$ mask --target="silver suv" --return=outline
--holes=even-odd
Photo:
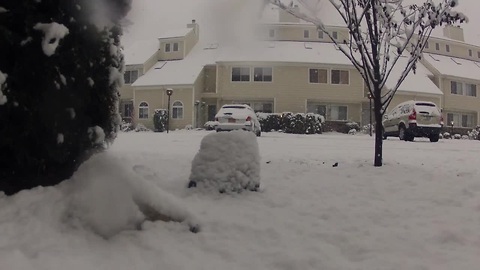
[[[397,105],[391,112],[385,115],[385,118],[382,123],[383,125],[383,138],[385,139],[389,136],[398,136],[400,140],[413,141],[415,137],[428,137],[431,142],[437,142],[443,126],[443,119],[441,111],[435,103],[428,101],[417,101],[411,100]]]

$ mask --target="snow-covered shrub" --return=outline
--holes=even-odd
[[[442,133],[439,134],[439,139],[443,139],[444,138]]]
[[[215,121],[208,121],[204,124],[204,128],[207,130],[214,130],[216,125],[219,123]]]
[[[460,134],[454,134],[453,137],[455,139],[461,139],[462,137],[462,135]]]
[[[479,131],[476,129],[471,130],[473,131],[468,132],[468,136],[470,140],[475,140],[480,139],[479,136]]]
[[[350,129],[348,132],[349,135],[356,135],[357,131],[356,129]]]
[[[292,133],[297,134],[305,134],[306,130],[305,121],[306,123],[305,114],[302,114],[298,113],[294,115],[292,124]]]
[[[130,131],[135,130],[133,123],[129,122],[122,121],[121,127],[121,131],[125,132],[129,132]]]
[[[293,133],[293,124],[294,114],[290,112],[285,112],[281,114],[283,115],[282,116],[281,129],[286,133]]]
[[[168,119],[168,114],[167,110],[163,109],[155,109],[153,120],[154,122],[154,131],[157,132],[162,132],[166,130]]]
[[[346,125],[348,128],[349,132],[351,131],[349,130],[355,129],[353,130],[359,131],[360,129],[360,125],[358,123],[354,122],[347,122]]]
[[[463,140],[469,140],[469,136],[467,135],[462,135],[461,138]]]
[[[280,114],[272,113],[257,113],[257,117],[260,123],[262,132],[271,132],[272,130],[277,131],[281,129],[282,119],[281,115]]]
[[[69,221],[86,228],[103,237],[108,238],[113,236],[121,231],[139,229],[144,221],[168,221],[185,222],[192,231],[198,231],[199,227],[197,220],[180,201],[151,182],[144,179],[134,171],[132,167],[125,166],[125,160],[111,156],[106,153],[100,153],[80,166],[78,170],[71,179],[72,183],[64,187],[67,196],[71,199],[68,208]]]
[[[185,126],[185,130],[193,130],[193,126],[190,124],[189,124]]]
[[[191,172],[188,186],[199,188],[203,190],[214,191],[223,193],[240,192],[245,189],[253,191],[258,190],[260,183],[260,162],[259,149],[256,137],[252,132],[240,131],[231,131],[233,132],[212,133],[205,136],[202,140],[199,151],[194,158],[192,162]]]
[[[361,133],[365,134],[369,134],[370,132],[370,124],[368,124],[361,127]],[[371,125],[372,129],[372,134],[376,133],[375,132],[375,125]]]
[[[305,117],[306,117],[305,122],[305,133],[308,134],[321,134],[322,132],[322,124],[324,120],[323,116],[319,115],[320,114],[307,113]]]
[[[130,8],[131,0],[116,0],[102,1],[107,6],[98,9],[99,1],[82,1],[81,9],[78,1],[49,0],[51,1],[1,1],[8,4],[8,12],[1,13],[0,48],[0,71],[5,80],[0,87],[6,99],[0,96],[0,153],[0,190],[10,194],[40,185],[54,185],[70,177],[80,164],[97,152],[103,150],[104,142],[98,143],[97,137],[89,139],[88,129],[99,127],[105,135],[105,142],[109,145],[114,139],[122,121],[118,113],[118,89],[123,83],[124,66],[120,43],[121,28],[120,22]]]
[[[452,137],[450,133],[448,132],[444,132],[443,134],[443,138],[446,139],[451,139]]]
[[[142,124],[137,124],[135,128],[135,132],[150,132],[153,130],[151,130],[144,125]]]

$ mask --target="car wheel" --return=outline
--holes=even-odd
[[[406,135],[406,130],[404,126],[400,126],[399,129],[399,135],[398,135],[400,140],[405,140],[405,141],[407,140]]]
[[[430,135],[429,140],[430,138],[430,142],[438,142],[439,140],[439,134],[434,134]]]

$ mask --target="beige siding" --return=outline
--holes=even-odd
[[[292,25],[288,24],[284,25],[280,24],[274,24],[270,25],[264,25],[265,30],[263,31],[266,38],[270,40],[287,41],[292,41],[315,42],[331,42],[330,38],[324,33],[323,38],[319,38],[318,30],[315,26],[308,24],[298,24]],[[338,34],[338,39],[340,40],[348,38],[348,31],[346,28],[336,27],[327,27],[327,31],[331,32],[336,31]],[[275,35],[273,38],[269,37],[269,29],[274,29]],[[304,33],[305,29],[309,31],[309,37],[307,38],[304,37]]]
[[[158,53],[159,60],[167,61],[170,60],[176,60],[183,59],[184,57],[184,39],[182,38],[183,39],[179,39],[169,40],[171,39],[165,40],[161,40],[160,43],[160,49]],[[179,46],[178,51],[173,51],[173,44],[178,42]],[[168,44],[167,43],[171,44],[170,47],[170,52],[166,52],[165,49],[165,44]]]
[[[194,84],[194,98],[193,103],[194,105],[192,113],[193,113],[192,118],[193,119],[192,126],[196,128],[198,127],[202,127],[205,121],[204,117],[206,108],[205,104],[203,104],[201,99],[203,91],[204,91],[205,83],[205,68],[199,75],[196,80]]]
[[[168,109],[168,98],[163,88],[159,88],[157,89],[136,89],[135,92],[134,106],[135,110],[135,122],[143,124],[149,128],[153,129],[153,116],[155,109]],[[183,119],[170,119],[170,130],[178,129],[182,129],[193,123],[193,88],[173,88],[173,93],[171,97],[171,105],[176,101],[182,101],[184,108],[183,115]],[[138,119],[139,109],[139,104],[144,101],[149,104],[149,110],[148,119]]]
[[[480,109],[480,96],[479,98],[480,90],[480,84],[477,83],[477,97],[474,97],[462,95],[451,94],[451,81],[453,80],[447,79],[443,79],[442,83],[443,87],[444,97],[444,109],[451,111],[460,111],[469,112],[473,111],[478,112]],[[466,81],[458,79],[457,82],[466,82]],[[469,81],[467,82],[470,83],[475,84],[475,82]]]
[[[144,74],[155,65],[158,61],[158,53],[156,53],[150,57],[144,64],[143,66],[142,75]]]
[[[349,77],[350,85],[314,84],[309,83],[309,67],[305,66],[273,66],[273,82],[253,82],[253,66],[249,65],[242,65],[251,67],[251,82],[231,82],[231,71],[232,65],[220,65],[218,68],[218,87],[217,91],[221,100],[255,100],[274,100],[274,112],[306,112],[306,106],[307,100],[312,100],[325,102],[331,104],[358,104],[355,110],[349,109],[349,113],[356,110],[358,115],[360,111],[360,105],[363,99],[363,81],[358,73],[351,69],[338,67],[338,69],[345,70],[349,70],[350,78]],[[328,67],[322,66],[310,66],[313,68],[327,68],[329,78],[333,66]],[[257,67],[271,67],[271,64],[256,64]],[[236,67],[241,65],[233,65]]]
[[[132,100],[133,98],[133,87],[130,85],[124,85],[119,89],[120,95],[120,99],[123,100]]]
[[[202,90],[203,92],[208,93],[215,93],[216,91],[216,82],[217,78],[216,69],[218,67],[214,66],[206,66],[204,69],[204,87]]]
[[[478,46],[468,44],[461,42],[439,38],[431,37],[428,42],[430,46],[423,51],[427,53],[438,54],[455,57],[474,60],[478,61],[480,58],[478,54],[480,51],[480,47]],[[450,52],[446,52],[446,47],[447,43],[450,47]],[[436,43],[440,44],[439,45],[439,50],[436,50]],[[468,54],[470,49],[473,55]]]

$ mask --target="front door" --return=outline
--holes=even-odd
[[[207,112],[208,116],[207,114],[208,119],[206,120],[210,121],[214,121],[215,120],[215,116],[217,112],[217,106],[215,105],[207,105]]]

